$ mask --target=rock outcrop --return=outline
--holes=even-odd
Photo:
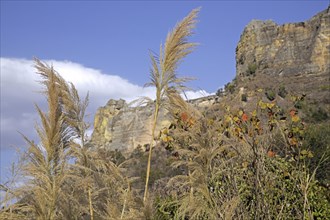
[[[266,21],[254,20],[249,23],[242,34],[236,50],[236,73],[237,77],[247,76],[255,73],[282,76],[300,75],[322,73],[329,73],[330,67],[329,63],[330,57],[330,7],[313,17],[309,20],[305,22],[286,24],[280,26],[272,21]]]
[[[293,24],[285,24],[280,26],[272,21],[260,21],[254,20],[249,23],[242,34],[236,50],[236,80],[241,88],[241,92],[252,91],[258,88],[272,88],[285,85],[287,90],[299,93],[306,93],[313,100],[320,100],[324,103],[330,104],[330,96],[329,92],[330,78],[330,7],[307,21]],[[151,141],[151,130],[153,115],[153,105],[151,104],[141,107],[129,107],[124,100],[109,100],[106,106],[99,108],[95,116],[94,125],[94,131],[92,135],[92,142],[95,147],[106,148],[112,150],[116,149],[128,152],[140,146],[144,147]],[[215,96],[211,96],[191,101],[192,104],[200,108],[204,108],[209,106],[213,103],[219,101],[220,97]],[[162,109],[156,131],[157,135],[161,129],[170,126],[170,118],[169,114],[166,110]]]
[[[104,148],[114,150],[120,150],[124,152],[128,152],[138,147],[144,147],[150,143],[154,108],[152,103],[145,106],[137,107],[129,107],[127,103],[123,100],[116,100],[110,99],[104,107],[100,107],[97,112],[94,119],[94,129],[91,141],[95,147]],[[159,134],[161,130],[169,127],[171,123],[170,115],[166,109],[160,109],[158,123],[156,127],[156,134]],[[214,96],[210,96],[190,101],[190,103],[200,108],[206,107],[217,101],[218,97]]]
[[[94,123],[94,129],[91,140],[94,146],[114,150],[129,151],[139,146],[143,146],[151,141],[151,130],[153,115],[153,107],[151,104],[140,107],[129,107],[124,100],[116,100],[110,99],[106,105],[106,106],[99,108],[95,116]],[[160,129],[169,126],[170,122],[167,118],[169,118],[167,110],[161,110],[159,114],[159,122],[156,128],[156,133],[159,133]]]
[[[330,93],[329,95],[330,83],[330,7],[304,22],[278,25],[272,21],[263,21],[253,20],[247,25],[242,34],[236,50],[236,78],[239,86],[244,87],[250,91],[259,88],[264,88],[276,91],[281,86],[286,88],[290,93],[301,94],[307,94],[307,99],[314,103],[321,103],[330,104]]]

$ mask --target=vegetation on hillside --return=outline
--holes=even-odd
[[[37,143],[24,136],[28,146],[26,152],[22,157],[19,171],[24,178],[24,184],[18,187],[12,182],[2,185],[1,189],[5,194],[0,213],[0,219],[158,219],[163,220],[172,219],[327,219],[330,215],[329,174],[330,136],[327,112],[323,108],[305,107],[303,98],[294,96],[285,89],[284,85],[279,88],[277,93],[270,89],[258,89],[252,98],[248,92],[238,97],[238,103],[253,103],[254,108],[232,106],[227,103],[219,103],[204,110],[197,109],[181,98],[180,93],[187,79],[178,78],[176,72],[178,66],[182,59],[191,52],[195,44],[187,41],[195,24],[198,10],[194,10],[180,22],[168,36],[158,56],[151,54],[151,85],[156,87],[156,96],[151,144],[147,151],[136,149],[129,155],[125,157],[120,152],[103,149],[95,149],[86,136],[88,125],[84,120],[88,97],[81,100],[74,85],[67,83],[53,68],[36,59],[35,66],[44,87],[44,94],[48,103],[48,111],[44,112],[36,105],[41,124],[35,128],[40,138]],[[155,134],[159,111],[165,107],[172,116],[172,125]],[[226,86],[227,97],[235,97],[235,82]],[[286,105],[280,103],[285,97],[291,97]],[[252,75],[257,69],[251,68]]]

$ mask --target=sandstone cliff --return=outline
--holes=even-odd
[[[316,15],[308,21],[290,24],[278,25],[272,21],[267,21],[253,20],[247,25],[241,37],[236,50],[236,63],[237,77],[249,75],[249,67],[256,65],[256,71],[260,73],[282,75],[286,76],[291,75],[314,74],[329,71],[330,49],[330,8]]]
[[[330,78],[330,9],[328,8],[305,22],[289,24],[279,25],[272,21],[261,21],[253,20],[246,27],[242,34],[236,50],[236,81],[241,88],[238,92],[237,98],[243,93],[250,91],[248,99],[253,100],[253,91],[257,88],[273,88],[283,85],[291,92],[302,93],[306,93],[308,97],[316,102],[330,103],[330,96],[329,92]],[[106,106],[100,108],[95,115],[94,126],[94,131],[92,137],[93,144],[97,147],[101,147],[113,150],[116,149],[125,151],[129,151],[139,146],[144,146],[150,142],[151,134],[151,126],[153,114],[153,105],[149,105],[142,107],[133,108],[128,106],[124,100],[109,100]],[[192,103],[200,108],[206,107],[218,101],[216,96],[211,96],[192,101]],[[169,113],[162,109],[156,133],[157,134],[162,129],[170,125]],[[232,103],[241,104],[233,99]],[[229,104],[230,99],[226,99]]]
[[[325,101],[330,103],[328,91],[330,76],[330,8],[328,8],[313,17],[307,21],[303,22],[279,25],[272,21],[267,21],[253,20],[247,25],[242,34],[236,50],[236,78],[242,85],[247,84],[249,89],[253,89],[252,84],[256,87],[272,87],[284,84],[289,90],[309,94],[312,99]]]
[[[94,129],[92,137],[92,143],[98,147],[115,150],[116,149],[124,151],[136,148],[138,145],[142,146],[150,142],[151,134],[151,129],[153,106],[149,105],[141,107],[129,107],[124,100],[116,100],[110,99],[106,105],[106,106],[99,108],[95,116],[94,123]],[[161,109],[159,122],[155,132],[159,132],[163,127],[167,127],[170,122],[166,120],[167,112]]]

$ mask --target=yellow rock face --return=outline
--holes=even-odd
[[[237,78],[248,77],[250,73],[248,67],[253,64],[257,66],[256,74],[266,74],[275,76],[280,74],[283,76],[289,76],[314,73],[312,74],[316,74],[329,71],[330,31],[330,17],[329,10],[325,10],[312,18],[309,21],[290,24],[278,25],[272,21],[259,21],[255,20],[249,23],[242,34],[241,38],[236,50],[236,56]]]
[[[106,106],[100,108],[95,116],[94,123],[94,131],[92,137],[92,143],[98,147],[110,149],[114,150],[117,149],[124,151],[130,151],[140,146],[147,144],[151,141],[151,131],[152,127],[151,125],[153,118],[153,108],[151,104],[143,107],[129,108],[123,100],[110,100]],[[155,131],[157,135],[161,129],[169,127],[171,123],[167,111],[161,109],[159,116],[159,121]]]

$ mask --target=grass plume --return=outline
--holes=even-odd
[[[148,86],[154,86],[156,89],[156,95],[154,115],[153,119],[152,130],[146,176],[144,196],[143,201],[145,202],[148,195],[148,189],[152,151],[155,135],[155,130],[157,123],[159,111],[164,104],[164,98],[169,96],[169,90],[181,90],[185,88],[183,84],[190,79],[177,77],[177,70],[178,66],[188,54],[192,52],[196,44],[188,42],[188,37],[192,35],[192,31],[196,23],[196,19],[199,9],[195,9],[180,22],[176,26],[167,36],[164,48],[161,44],[159,58],[155,54],[150,54],[151,64],[152,64],[151,71],[151,82],[145,85]]]
[[[41,121],[41,125],[35,127],[40,140],[40,145],[23,136],[29,146],[27,154],[29,161],[25,168],[26,175],[31,177],[27,185],[27,190],[32,191],[31,198],[27,205],[33,212],[34,219],[56,219],[61,216],[60,207],[60,201],[64,196],[62,188],[68,173],[67,158],[67,151],[71,137],[71,130],[66,120],[65,114],[63,110],[62,99],[63,95],[61,87],[62,78],[57,74],[53,68],[45,65],[36,59],[35,67],[43,79],[40,83],[45,87],[44,93],[48,103],[48,112],[43,112],[36,104],[36,108]]]

